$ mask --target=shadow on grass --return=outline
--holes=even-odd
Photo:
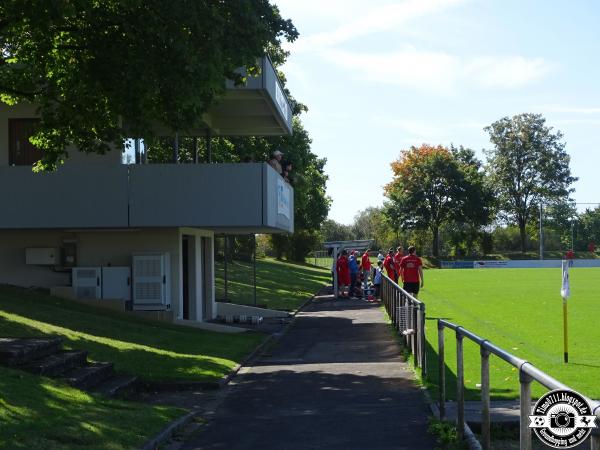
[[[212,381],[224,375],[265,337],[258,333],[222,334],[138,318],[130,314],[96,308],[75,302],[17,289],[0,288],[0,336],[27,337],[51,334],[63,336],[67,347],[89,350],[90,359],[113,362],[118,371],[140,375],[147,379]]]
[[[139,404],[107,399],[90,395],[44,377],[34,376],[10,369],[0,368],[0,392],[2,392],[2,407],[0,411],[0,448],[21,448],[25,449],[40,448],[98,449],[103,448],[137,448],[148,436],[157,432],[171,420],[182,414],[181,409],[154,407]]]

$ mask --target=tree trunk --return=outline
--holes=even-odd
[[[439,226],[437,225],[433,225],[431,226],[432,236],[432,253],[435,258],[439,257]]]
[[[518,224],[520,233],[521,249],[521,253],[525,253],[526,251],[526,221],[522,219],[519,219]]]

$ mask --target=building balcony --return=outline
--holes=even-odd
[[[261,71],[259,77],[248,77],[245,85],[236,87],[232,81],[226,81],[226,94],[220,102],[208,111],[207,118],[214,134],[224,136],[237,136],[254,135],[258,136],[279,135],[292,135],[292,107],[269,57],[265,56],[259,60]],[[240,74],[245,75],[245,69],[239,69]]]
[[[92,165],[66,165],[52,173],[33,173],[30,167],[0,167],[0,186],[5,195],[0,197],[0,229],[104,229],[186,227],[196,227],[230,234],[293,232],[294,215],[293,188],[266,163],[248,163],[244,164],[167,164],[98,166]]]

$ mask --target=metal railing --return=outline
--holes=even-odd
[[[532,450],[532,430],[529,426],[529,416],[531,412],[531,381],[536,381],[550,390],[559,389],[572,389],[537,368],[529,362],[511,354],[487,340],[458,325],[442,319],[438,319],[439,390],[439,404],[440,420],[445,419],[445,394],[444,328],[455,330],[456,340],[457,368],[456,372],[457,386],[457,432],[460,439],[464,439],[465,419],[464,376],[463,353],[463,338],[465,337],[476,343],[480,347],[481,363],[481,396],[482,406],[481,429],[481,444],[483,449],[491,449],[490,418],[490,391],[489,356],[493,354],[519,370],[520,392],[520,450]],[[596,427],[592,432],[591,441],[591,450],[600,450],[600,434]],[[600,403],[586,397],[595,415],[600,419]]]
[[[414,297],[403,289],[396,283],[385,275],[382,276],[381,293],[382,302],[389,316],[393,326],[402,338],[406,348],[410,351],[413,356],[414,365],[421,369],[422,377],[426,378],[426,348],[425,325],[425,304]]]

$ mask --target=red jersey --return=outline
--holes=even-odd
[[[413,283],[418,283],[420,280],[419,273],[419,269],[422,265],[422,260],[415,255],[410,255],[403,257],[400,265],[404,282]]]
[[[398,252],[395,253],[394,258],[394,262],[395,266],[397,269],[400,268],[401,261],[404,256],[404,254],[403,253],[398,251]]]
[[[388,277],[392,279],[393,280],[395,280],[395,272],[396,270],[393,257],[388,254],[385,259],[383,263],[383,265],[386,270]]]
[[[571,250],[570,250],[566,252],[566,259],[574,259],[574,252]]]
[[[338,259],[336,264],[336,268],[338,277],[338,285],[350,285],[351,280],[347,257],[342,255]]]
[[[371,271],[371,264],[369,256],[367,252],[365,252],[362,256],[361,261],[361,263],[363,270]]]

